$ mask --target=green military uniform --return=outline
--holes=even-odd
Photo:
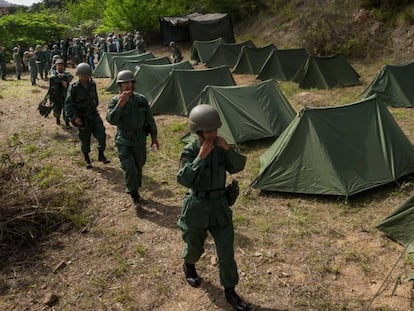
[[[0,50],[0,69],[1,79],[4,80],[6,79],[6,59],[4,53],[4,51],[1,47]]]
[[[110,102],[106,118],[109,123],[117,126],[117,132],[115,138],[115,143],[117,147],[121,166],[124,172],[126,188],[127,193],[136,192],[141,185],[142,179],[142,169],[146,161],[146,143],[147,127],[153,141],[157,140],[157,127],[146,98],[140,94],[135,93],[122,108],[118,108],[118,95],[112,98]]]
[[[221,284],[226,288],[234,287],[238,282],[237,266],[234,257],[233,243],[234,239],[234,231],[232,219],[232,211],[229,207],[225,193],[226,171],[232,174],[244,169],[246,158],[233,149],[225,150],[216,146],[204,160],[198,157],[201,144],[198,139],[185,147],[181,155],[181,166],[176,178],[179,183],[191,189],[184,198],[182,211],[178,223],[182,231],[185,246],[183,257],[186,263],[194,264],[198,261],[204,250],[203,246],[207,235],[207,230],[211,233],[215,241],[219,264]]]
[[[98,142],[98,151],[103,152],[106,147],[106,135],[104,126],[101,118],[98,112],[97,107],[99,103],[96,86],[95,82],[91,78],[85,86],[79,81],[74,82],[69,87],[65,103],[65,112],[67,117],[72,121],[79,117],[81,118],[85,126],[79,129],[79,137],[81,141],[81,149],[84,155],[90,152],[91,135],[93,134]]]
[[[53,113],[56,118],[60,118],[64,105],[67,94],[68,87],[73,78],[72,74],[67,71],[64,71],[60,73],[63,76],[59,77],[59,73],[55,68],[51,72],[51,76],[49,81],[49,92],[50,100],[53,104]],[[63,111],[63,118],[67,125],[69,125],[69,119]],[[62,82],[66,82],[66,86],[65,88]]]
[[[19,81],[21,79],[22,67],[22,59],[20,55],[20,53],[18,50],[13,53],[13,63],[15,64],[16,70],[16,76]]]
[[[37,70],[38,70],[36,62],[36,55],[32,53],[30,53],[30,55],[28,59],[28,64],[30,73],[31,83],[32,85],[36,85],[36,80],[38,72]]]
[[[48,70],[47,65],[48,61],[47,56],[47,52],[43,50],[37,49],[34,54],[35,54],[36,58],[35,56],[38,72],[40,75],[41,79],[46,78],[47,80]]]

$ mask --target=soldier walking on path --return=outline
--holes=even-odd
[[[21,79],[22,67],[22,59],[20,55],[20,50],[18,47],[14,47],[13,50],[13,62],[15,66],[16,70],[16,76],[19,81]]]
[[[49,86],[49,94],[51,103],[53,103],[53,113],[56,119],[56,124],[59,125],[61,124],[60,117],[63,111],[63,117],[65,124],[66,130],[71,128],[69,121],[69,119],[66,115],[63,109],[67,93],[68,88],[73,77],[68,71],[65,71],[64,63],[64,59],[58,58],[54,65],[55,69],[52,69],[51,74]]]
[[[135,77],[132,71],[128,70],[123,70],[118,73],[117,80],[120,90],[119,95],[115,96],[111,99],[107,113],[106,118],[109,123],[117,126],[117,131],[115,139],[121,166],[124,172],[126,191],[132,198],[138,217],[141,211],[141,198],[139,194],[139,189],[142,185],[142,169],[146,161],[146,145],[147,135],[150,135],[153,148],[159,148],[159,143],[157,139],[157,127],[146,98],[141,94],[134,92]]]
[[[173,63],[177,63],[182,61],[183,59],[182,53],[180,48],[178,47],[174,41],[172,41],[169,43],[169,47],[172,49],[173,53],[172,57],[173,61]]]
[[[98,151],[99,153],[98,160],[106,164],[111,162],[104,156],[104,151],[106,148],[106,138],[105,127],[97,109],[99,103],[97,91],[95,82],[91,79],[92,71],[90,67],[87,63],[79,63],[76,68],[76,74],[80,79],[70,85],[65,103],[65,111],[66,115],[79,130],[79,136],[81,143],[81,150],[83,154],[87,169],[93,168],[91,162],[89,155],[90,152],[91,136],[92,135],[98,140]]]
[[[237,310],[249,310],[249,306],[236,294],[235,288],[239,280],[237,266],[234,257],[234,230],[231,210],[225,189],[226,171],[232,174],[244,170],[246,158],[228,145],[224,138],[217,136],[217,130],[222,124],[217,111],[211,106],[203,104],[193,108],[189,115],[189,127],[190,131],[197,134],[199,138],[185,146],[181,154],[180,168],[177,174],[177,181],[190,189],[184,197],[182,211],[178,222],[185,245],[183,255],[183,268],[186,279],[190,286],[197,287],[201,284],[201,279],[196,271],[195,263],[199,260],[204,251],[204,245],[208,230],[211,234],[215,242],[218,259],[220,281],[223,286],[226,300]]]

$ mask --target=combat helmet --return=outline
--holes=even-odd
[[[218,112],[211,106],[206,104],[198,105],[192,109],[189,115],[188,125],[191,132],[195,133],[199,131],[212,131],[218,129],[222,124]]]
[[[117,78],[116,82],[119,83],[127,82],[130,81],[134,81],[135,83],[135,78],[133,72],[130,70],[122,70],[117,74]]]
[[[92,75],[92,71],[90,65],[86,63],[79,63],[77,66],[75,71],[77,76],[90,76]]]

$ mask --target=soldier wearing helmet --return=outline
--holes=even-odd
[[[60,117],[63,111],[63,117],[65,124],[66,129],[71,129],[70,123],[68,118],[63,110],[64,104],[67,95],[67,91],[70,83],[73,78],[72,74],[65,70],[64,60],[55,55],[50,77],[49,82],[49,88],[48,92],[51,104],[53,102],[53,113],[56,119],[56,124],[59,125],[61,124]]]
[[[37,66],[37,70],[40,75],[40,78],[43,79],[47,79],[48,74],[47,63],[48,62],[47,55],[47,51],[43,50],[41,45],[37,45],[36,47],[36,51],[34,52]]]
[[[182,235],[185,245],[183,253],[183,268],[186,280],[191,287],[198,287],[201,283],[201,279],[197,273],[195,264],[200,258],[204,251],[204,243],[207,237],[207,231],[210,231],[216,246],[221,283],[224,288],[225,298],[236,310],[249,310],[248,305],[235,293],[235,287],[239,281],[237,268],[234,256],[234,232],[232,215],[225,189],[226,177],[226,172],[233,174],[243,170],[247,159],[230,146],[225,139],[217,135],[217,130],[222,124],[218,112],[211,106],[203,104],[195,107],[190,111],[188,122],[190,131],[197,134],[197,139],[185,146],[181,154],[180,168],[177,174],[177,182],[190,189],[184,197],[182,211],[177,223],[182,231]]]
[[[117,76],[117,81],[120,90],[118,95],[113,97],[110,102],[106,117],[107,121],[111,124],[117,126],[117,132],[115,137],[115,141],[121,166],[124,172],[126,191],[131,197],[133,201],[137,215],[138,217],[142,213],[141,204],[141,198],[139,193],[139,189],[142,185],[142,170],[146,160],[146,147],[147,135],[151,136],[151,144],[152,148],[159,149],[159,143],[157,137],[157,127],[146,98],[141,94],[134,92],[135,78],[131,70],[121,70]]]
[[[76,75],[78,76],[79,80],[71,84],[69,88],[65,103],[65,111],[66,115],[79,130],[79,136],[81,143],[81,150],[83,154],[87,169],[93,168],[89,157],[91,138],[92,134],[98,141],[98,160],[106,164],[110,162],[104,155],[104,151],[106,148],[106,138],[105,127],[97,109],[99,103],[96,85],[91,77],[92,73],[90,66],[86,63],[79,63],[76,68]]]
[[[177,63],[182,61],[183,59],[182,53],[180,48],[178,47],[174,41],[171,41],[169,44],[169,46],[171,49],[173,53],[174,54],[170,57],[173,59],[173,63]]]
[[[21,54],[20,56],[20,51],[19,47],[14,47],[13,50],[13,62],[15,66],[16,72],[16,76],[19,81],[21,78],[22,68],[23,64]]]

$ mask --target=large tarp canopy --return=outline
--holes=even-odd
[[[192,13],[187,15],[182,16],[164,17],[159,17],[160,29],[161,37],[163,45],[167,45],[172,41],[190,41],[189,20],[190,18],[195,17],[201,15],[200,13]]]
[[[138,61],[147,59],[151,59],[155,58],[151,51],[146,53],[138,54],[137,55],[123,56],[116,56],[112,58],[112,63],[111,78],[117,77],[116,76],[120,68],[125,62],[130,61]]]
[[[161,38],[164,45],[168,45],[170,41],[190,41],[188,40],[197,41],[209,41],[220,37],[224,39],[225,42],[234,42],[234,38],[233,27],[231,17],[228,13],[213,13],[207,14],[193,13],[185,16],[165,17],[159,17]]]
[[[160,65],[142,64],[136,72],[135,75],[135,90],[145,96],[150,103],[154,100],[153,96],[157,96],[160,89],[160,84],[169,76],[170,72],[174,69],[185,69],[189,70],[193,69],[193,67],[188,60],[183,62],[177,63],[164,65]],[[150,91],[154,89],[153,93]]]
[[[366,90],[362,93],[362,97],[368,97],[375,94],[380,98],[382,102],[388,106],[399,107],[414,107],[414,62],[402,65],[385,65],[377,76],[369,85]]]
[[[336,87],[344,87],[353,86],[361,84],[358,73],[354,69],[343,54],[332,55],[334,56],[321,57],[310,55],[303,67],[298,70],[293,80],[299,83],[299,88],[307,89],[311,88],[324,89],[330,89]]]
[[[294,118],[296,113],[276,84],[272,79],[266,81],[250,85],[236,86],[207,86],[198,97],[197,104],[207,104],[213,106],[219,113],[222,125],[219,129],[219,135],[225,138],[228,143],[232,144],[259,139],[279,136]]]
[[[395,181],[401,177],[414,172],[414,148],[386,107],[378,98],[374,96],[359,102],[340,107],[318,108],[303,108],[292,122],[266,152],[261,157],[261,168],[258,177],[253,181],[252,186],[262,190],[301,193],[349,196],[362,191]]]
[[[216,48],[211,56],[204,64],[208,67],[216,67],[226,65],[230,68],[233,68],[237,62],[238,59],[241,52],[242,47],[245,46],[254,48],[255,46],[251,39],[246,41],[237,43],[231,43],[221,42],[217,48]]]
[[[119,53],[117,52],[104,52],[98,63],[93,71],[92,76],[96,78],[107,78],[111,77],[111,74],[113,63],[112,59],[117,56],[122,56],[139,55],[138,50],[134,49],[134,50]]]
[[[197,70],[186,70],[176,69],[172,70],[168,77],[155,89],[150,91],[157,96],[151,96],[155,99],[150,104],[153,114],[164,114],[181,115],[186,116],[195,104],[193,102],[199,94],[207,85],[228,86],[236,84],[230,71],[227,66],[216,67],[216,68]]]
[[[240,74],[253,74],[255,75],[259,73],[272,51],[276,49],[276,45],[270,44],[263,47],[258,48],[254,47],[242,47],[241,53],[239,54],[239,58],[234,66],[233,73]]]
[[[214,52],[219,46],[223,41],[223,39],[222,38],[218,38],[213,40],[207,41],[194,41],[191,48],[191,54],[190,58],[198,62],[204,63],[209,59],[210,59]]]
[[[119,69],[119,71],[125,70],[129,70],[133,72],[135,75],[135,72],[139,69],[141,65],[146,64],[157,65],[161,65],[170,64],[170,59],[166,56],[158,58],[152,58],[141,60],[127,61],[123,63]],[[118,79],[115,76],[107,88],[107,91],[111,93],[117,93],[119,90],[116,80]]]
[[[258,74],[257,79],[264,80],[270,79],[274,79],[280,81],[289,81],[293,78],[296,73],[306,62],[308,58],[308,54],[305,49],[301,48],[296,49],[276,49],[272,51]]]
[[[190,37],[192,41],[198,40],[200,41],[204,41],[216,39],[220,37],[226,42],[235,42],[234,37],[233,27],[232,20],[230,14],[226,13],[210,13],[196,16],[189,19],[189,23]]]

